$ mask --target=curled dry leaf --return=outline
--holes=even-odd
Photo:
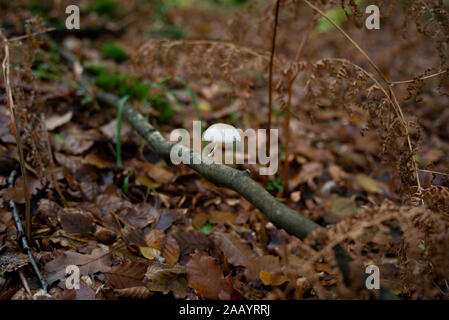
[[[185,269],[182,265],[169,266],[165,264],[154,262],[149,265],[145,274],[145,280],[147,288],[151,290],[151,286],[158,284],[165,284],[171,280],[175,279],[177,277],[181,274],[185,273]]]
[[[214,258],[209,256],[205,256],[195,252],[192,256],[186,267],[188,285],[195,290],[197,294],[207,299],[230,299],[234,291],[232,284],[232,280],[229,278],[225,278],[222,270]]]
[[[147,259],[151,261],[156,259],[157,261],[164,262],[165,260],[165,258],[161,256],[161,251],[157,249],[141,246],[139,249],[142,255]]]
[[[49,131],[51,131],[58,127],[67,123],[71,120],[73,114],[72,111],[70,111],[62,115],[53,115],[51,116],[47,119],[45,121],[46,126]]]

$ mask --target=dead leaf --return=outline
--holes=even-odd
[[[145,235],[145,241],[148,247],[156,249],[160,251],[162,250],[165,236],[165,232],[160,229],[154,229],[149,232],[149,233]]]
[[[339,197],[334,200],[332,204],[331,211],[333,213],[341,217],[348,216],[353,214],[357,212],[357,206],[354,199],[353,198],[349,198]]]
[[[157,249],[146,247],[142,247],[142,245],[139,249],[142,255],[146,258],[151,261],[157,259],[157,261],[163,262],[164,260],[164,259],[161,255],[161,251]]]
[[[171,266],[173,266],[178,262],[180,254],[180,248],[175,238],[171,237],[172,236],[167,236],[165,242],[162,253],[166,263]]]
[[[280,272],[271,272],[263,270],[261,270],[259,275],[264,285],[278,286],[289,280]]]
[[[80,284],[80,288],[76,290],[72,289],[65,289],[61,297],[61,300],[95,300],[96,294],[94,290],[87,285],[82,282]]]
[[[223,233],[217,234],[218,241],[218,245],[220,249],[223,253],[229,263],[235,266],[246,266],[253,255],[253,252],[251,248],[248,244],[242,242],[235,237],[231,235]]]
[[[99,272],[107,272],[111,270],[110,265],[110,255],[105,253],[101,248],[95,248],[91,254],[82,254],[72,251],[66,251],[56,258],[45,265],[45,270],[47,273],[47,282],[51,284],[58,280],[64,279],[65,271],[68,265],[76,265],[79,267],[81,275],[90,275]]]
[[[154,165],[146,162],[145,166],[146,172],[149,177],[155,181],[160,183],[163,184],[171,183],[174,177],[174,173],[173,172],[166,169],[159,165]]]
[[[108,272],[104,273],[106,277],[110,283],[112,287],[119,289],[143,286],[143,281],[145,274],[148,265],[144,263],[139,263],[128,261],[114,267]]]
[[[270,255],[265,255],[250,259],[245,271],[245,275],[248,281],[254,281],[259,279],[260,272],[263,270],[265,271],[272,272],[280,271],[281,268],[280,264],[279,257],[274,256]]]
[[[92,220],[90,216],[81,210],[73,208],[66,208],[59,212],[58,218],[61,225],[64,230],[65,231],[70,234],[87,235],[95,233],[95,225]]]
[[[383,192],[378,182],[375,180],[363,174],[357,174],[355,177],[354,184],[354,188],[359,189],[361,189],[369,193],[375,193],[382,194]]]
[[[7,188],[0,190],[0,195],[6,200],[13,200],[14,202],[22,204],[25,203],[24,190],[23,178],[20,177],[16,180],[15,187],[11,188]],[[27,175],[27,188],[30,196],[36,195],[38,191],[44,187],[41,183],[39,179],[38,179],[33,175]]]
[[[47,119],[45,121],[46,126],[49,131],[51,131],[58,127],[67,123],[71,120],[73,114],[72,111],[70,111],[62,115],[53,115],[51,116]]]
[[[152,294],[152,292],[147,289],[147,288],[143,286],[139,286],[137,287],[131,287],[119,289],[114,289],[114,292],[118,298],[128,299],[135,300],[145,300],[149,298]]]
[[[321,176],[323,171],[323,167],[322,163],[318,162],[310,162],[303,165],[299,173],[295,176],[289,181],[289,186],[290,190],[293,190],[299,185],[307,182],[312,188],[315,186],[313,179],[317,178]]]
[[[150,288],[148,285],[155,284],[155,283],[164,284],[171,280],[175,278],[179,275],[185,273],[185,268],[180,265],[170,266],[156,262],[149,265],[145,274],[145,279],[147,283],[147,287]]]
[[[222,270],[214,258],[209,256],[202,255],[198,253],[192,255],[186,267],[188,285],[195,290],[197,294],[207,299],[230,299],[233,291],[232,285],[225,278]]]
[[[209,222],[213,224],[224,223],[231,226],[235,224],[236,216],[234,213],[228,212],[214,211],[210,213],[208,218]]]

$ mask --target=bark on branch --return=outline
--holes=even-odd
[[[193,158],[201,157],[200,153],[183,147],[183,152],[189,152],[191,161],[188,166],[204,177],[217,185],[227,187],[237,192],[251,203],[258,209],[276,226],[285,230],[289,233],[303,239],[314,230],[321,227],[319,225],[304,217],[277,200],[268,192],[252,179],[247,171],[242,171],[220,164],[208,164],[203,161],[199,164],[193,164]],[[142,115],[128,103],[123,106],[123,113],[127,120],[146,141],[150,144],[154,151],[166,160],[170,162],[170,153],[171,149],[174,145],[162,137],[161,133],[148,123]],[[102,102],[111,106],[118,106],[120,99],[112,94],[99,92],[95,94],[98,101]]]

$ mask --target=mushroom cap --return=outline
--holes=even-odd
[[[230,125],[222,123],[216,123],[208,128],[204,133],[203,138],[205,141],[216,142],[220,142],[227,143],[237,141],[241,141],[241,137],[238,130],[234,127]]]

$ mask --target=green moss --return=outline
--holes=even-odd
[[[102,14],[111,18],[115,18],[118,16],[119,12],[119,6],[117,2],[113,0],[97,0],[95,1],[90,1],[86,7],[85,8],[85,12],[90,13],[90,12],[94,12],[101,16]]]
[[[172,108],[168,99],[164,97],[152,96],[148,99],[152,107],[159,111],[159,119],[164,122],[169,120],[173,117],[174,112]]]
[[[129,59],[129,56],[127,52],[121,47],[113,43],[107,43],[103,46],[102,50],[102,54],[103,58],[110,59],[112,59],[118,63],[121,63]]]
[[[164,25],[158,28],[154,28],[150,30],[150,35],[153,37],[164,39],[177,40],[181,39],[185,36],[186,32],[179,27],[175,25],[171,24],[164,24]]]
[[[51,80],[55,80],[59,79],[62,73],[58,66],[59,61],[56,55],[52,52],[45,53],[41,52],[38,52],[35,57],[32,63],[32,71],[34,75],[41,79]]]

